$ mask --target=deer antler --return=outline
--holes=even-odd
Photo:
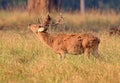
[[[58,24],[59,23],[64,20],[63,15],[62,17],[62,13],[60,13],[60,19],[58,20]]]
[[[62,13],[60,13],[60,19],[57,19],[59,20],[55,23],[51,25],[54,26],[60,24],[64,19],[62,15]]]
[[[40,18],[37,19],[37,21],[40,25],[38,26],[42,27],[49,26],[51,21],[51,18],[49,14],[48,14],[46,19],[45,22],[43,22],[42,17],[41,15]]]
[[[39,19],[38,20],[39,24],[40,22],[40,27],[50,26],[54,26],[60,24],[64,19],[61,13],[60,12],[60,17],[57,22],[56,22],[52,24],[49,22],[51,22],[51,18],[49,14],[48,14],[46,19],[45,22],[41,22],[41,18]]]
[[[44,21],[44,26],[49,26],[51,21],[51,18],[49,14],[48,13],[45,23]]]

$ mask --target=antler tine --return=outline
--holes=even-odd
[[[39,19],[38,17],[38,23],[42,24],[42,17],[41,15]]]
[[[62,13],[60,13],[60,19],[58,19],[58,21],[54,24],[52,25],[56,25],[60,24],[60,22],[64,20],[63,15],[62,17]]]
[[[51,21],[51,18],[49,14],[47,16],[47,21]]]
[[[37,20],[38,23],[41,23],[39,17]]]
[[[61,20],[64,20],[64,18],[61,12],[60,15]]]

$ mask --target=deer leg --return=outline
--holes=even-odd
[[[95,57],[99,56],[98,51],[98,46],[96,46],[93,50],[93,54]]]
[[[61,59],[66,57],[65,53],[64,52],[60,52],[59,55]]]
[[[90,48],[85,48],[84,51],[85,56],[87,56],[87,58],[90,58]]]
[[[94,55],[97,56],[98,54],[98,48],[94,49]]]

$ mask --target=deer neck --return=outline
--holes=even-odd
[[[36,34],[38,38],[39,38],[42,43],[51,48],[52,48],[53,38],[53,36],[46,32],[40,32],[36,33]]]

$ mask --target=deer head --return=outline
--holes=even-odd
[[[40,24],[38,31],[39,32],[46,32],[47,31],[49,26],[55,26],[59,24],[60,24],[61,20],[62,22],[63,20],[62,14],[60,14],[60,18],[57,22],[53,23],[51,23],[51,18],[49,14],[48,14],[46,19],[45,22],[44,21],[42,25],[41,22],[39,22]]]
[[[29,24],[28,28],[30,28],[34,33],[41,32],[46,32],[47,31],[51,21],[51,17],[48,15],[45,22],[44,23],[40,21],[42,20],[38,19],[38,23],[40,24]]]
[[[51,18],[49,14],[48,14],[45,21],[43,23],[39,18],[38,21],[39,24],[29,24],[29,28],[34,32],[46,32],[48,30],[49,26],[56,26],[56,25],[60,24],[61,20],[62,22],[63,20],[62,14],[60,14],[60,18],[57,22],[53,23],[51,23]]]
[[[38,32],[46,32],[47,31],[49,26],[50,26],[51,20],[51,18],[49,14],[48,14],[46,19],[45,22],[39,24],[42,26],[38,26],[39,30],[38,28]]]

